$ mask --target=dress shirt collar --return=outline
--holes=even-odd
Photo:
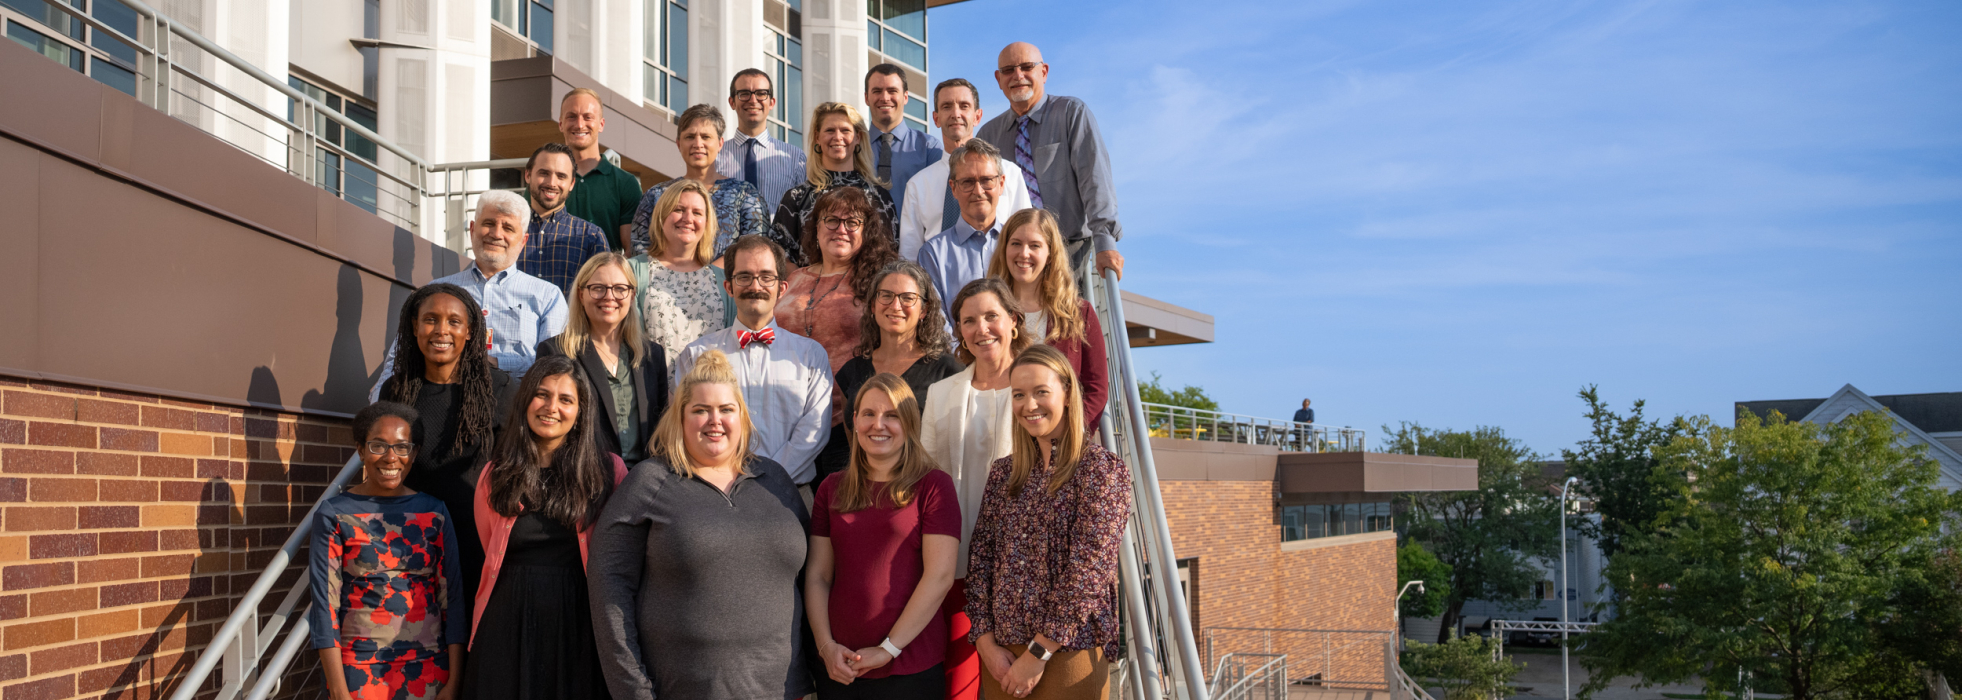
[[[956,236],[955,242],[965,244],[978,235],[986,234],[990,239],[998,236],[999,222],[999,215],[995,224],[985,231],[978,231],[967,222],[965,218],[956,214],[956,222],[952,228],[952,235]]]
[[[511,273],[515,270],[515,265],[509,266],[498,272],[486,277],[482,271],[481,267],[471,260],[469,268],[470,273],[475,280],[481,283],[487,283],[503,281],[509,278]]]
[[[1018,121],[1025,116],[1033,122],[1038,124],[1042,123],[1045,110],[1051,98],[1049,94],[1045,92],[1036,102],[1026,115],[1016,115],[1014,120]],[[1015,114],[1012,105],[1009,109],[1009,114]]]
[[[733,131],[733,136],[726,140],[724,150],[734,147],[741,147],[749,141],[753,140],[757,142],[759,148],[775,148],[776,141],[768,135],[767,126],[765,132],[755,136],[751,136],[742,132],[738,129]]]
[[[895,143],[903,143],[907,140],[908,132],[913,130],[902,118],[898,124],[889,132],[884,132],[868,120],[868,127],[870,134],[870,141],[876,143],[883,134],[890,133],[895,136]]]
[[[780,342],[788,332],[778,325],[774,317],[761,329],[751,329],[739,319],[732,321],[731,325],[725,330],[730,343],[735,344],[738,331],[760,332],[764,330],[772,330]],[[767,348],[772,345],[763,345]]]
[[[532,220],[534,228],[538,225],[558,221],[563,217],[570,216],[563,201],[558,207],[550,212],[542,214],[536,213],[537,210],[534,204]]]

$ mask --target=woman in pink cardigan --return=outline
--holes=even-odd
[[[588,533],[614,488],[628,473],[620,457],[598,449],[590,436],[600,425],[596,400],[578,362],[563,356],[543,357],[529,369],[516,393],[491,462],[478,479],[474,502],[477,530],[487,555],[476,597],[469,651],[476,662],[468,666],[463,688],[467,697],[489,700],[517,700],[598,697],[606,692],[593,635],[585,573]]]

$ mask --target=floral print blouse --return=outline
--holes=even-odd
[[[705,266],[692,272],[676,272],[665,264],[642,255],[632,259],[637,274],[645,274],[639,282],[642,289],[639,304],[641,316],[648,339],[663,346],[668,366],[672,367],[682,349],[702,336],[728,327],[731,308],[723,288],[721,267]]]
[[[856,171],[829,171],[829,184],[822,189],[805,182],[786,192],[773,220],[771,238],[784,247],[792,263],[798,265],[818,263],[815,258],[807,260],[802,247],[803,225],[820,195],[829,190],[840,187],[856,187],[872,193],[881,210],[886,223],[885,230],[878,232],[898,244],[896,210],[888,189],[871,184],[865,177]]]
[[[745,181],[733,178],[723,178],[715,182],[711,197],[711,203],[717,227],[714,255],[719,258],[723,250],[740,235],[768,233],[770,223],[764,209],[761,197],[756,188]],[[652,220],[653,210],[668,187],[680,180],[676,179],[650,187],[641,200],[632,219],[631,238],[633,249],[630,254],[635,255],[646,253],[651,244],[650,229],[655,228]]]
[[[970,547],[966,580],[967,612],[972,623],[971,642],[990,631],[999,645],[1027,644],[1039,633],[1068,649],[1102,648],[1106,659],[1119,659],[1118,617],[1116,600],[1119,548],[1132,505],[1130,476],[1126,464],[1103,448],[1087,441],[1073,476],[1052,495],[1045,486],[1053,465],[1045,462],[1034,469],[1019,495],[1006,492],[1013,457],[998,458],[991,466]]]

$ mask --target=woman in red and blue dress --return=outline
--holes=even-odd
[[[359,411],[352,426],[363,468],[362,482],[323,502],[314,517],[310,558],[310,585],[314,603],[308,613],[311,646],[320,652],[328,691],[334,700],[454,700],[456,693],[451,674],[460,672],[469,623],[460,584],[457,537],[447,507],[437,498],[408,488],[402,484],[414,461],[416,410],[400,403],[380,402]]]

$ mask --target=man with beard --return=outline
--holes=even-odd
[[[563,144],[547,143],[534,151],[527,163],[524,174],[532,212],[527,229],[528,243],[517,264],[520,270],[555,285],[565,297],[571,295],[570,288],[579,270],[590,257],[608,250],[605,237],[598,227],[567,212],[565,204],[574,184],[574,153]]]
[[[562,334],[568,319],[567,302],[560,288],[513,267],[527,245],[525,222],[531,219],[531,209],[524,198],[510,191],[494,190],[482,194],[469,232],[475,261],[461,272],[432,281],[457,285],[472,295],[485,314],[490,358],[500,369],[513,376],[522,376],[535,360],[535,348],[539,341]],[[378,400],[381,387],[393,371],[395,344],[390,342],[379,376],[368,397],[370,403]]]
[[[997,82],[1011,107],[982,127],[977,136],[990,143],[1021,168],[1033,206],[1051,211],[1057,218],[1071,255],[1073,269],[1080,267],[1094,248],[1098,268],[1115,271],[1121,279],[1124,258],[1114,247],[1122,232],[1118,221],[1114,187],[1108,155],[1093,115],[1081,99],[1044,93],[1049,70],[1038,48],[1024,41],[1008,45],[998,57]]]
[[[829,439],[833,380],[828,356],[822,345],[812,339],[786,331],[773,321],[778,298],[788,290],[786,251],[765,236],[756,234],[741,236],[724,251],[729,273],[724,285],[736,304],[736,325],[703,336],[682,350],[673,366],[673,386],[678,386],[700,356],[713,349],[722,351],[735,369],[754,430],[750,436],[753,452],[780,464],[810,503],[815,474],[815,458]]]

